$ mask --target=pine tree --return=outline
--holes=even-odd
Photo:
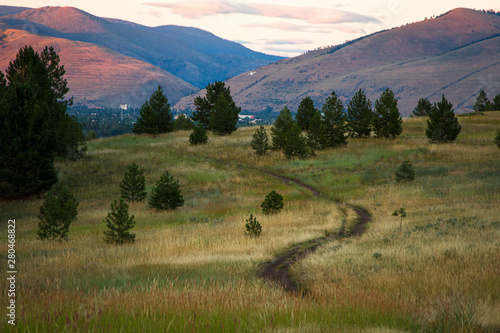
[[[299,105],[296,116],[296,121],[297,123],[303,131],[305,131],[309,129],[311,120],[318,111],[317,110],[314,106],[314,104],[313,100],[309,97],[305,97],[301,102]]]
[[[344,112],[343,104],[337,97],[335,92],[332,92],[331,96],[327,98],[325,103],[322,108],[323,118],[323,133],[326,147],[336,148],[341,145],[347,144],[345,133],[347,132],[346,120],[347,118]]]
[[[221,136],[224,135],[228,135],[237,130],[238,115],[231,106],[229,102],[222,93],[218,98],[212,110],[209,123],[211,130],[216,134]]]
[[[173,210],[184,205],[184,200],[180,190],[180,186],[177,180],[176,180],[166,171],[160,178],[155,185],[152,190],[152,191],[149,203],[151,207],[164,210]]]
[[[262,227],[261,225],[256,218],[251,215],[250,215],[249,219],[246,220],[245,230],[245,234],[252,237],[256,237],[260,236],[262,231]]]
[[[145,183],[145,179],[144,172],[140,169],[136,163],[130,164],[127,170],[124,174],[124,178],[120,184],[121,193],[121,197],[126,200],[132,202],[145,200],[147,193]]]
[[[403,161],[399,167],[397,169],[395,173],[395,177],[397,182],[409,181],[413,181],[415,177],[415,171],[413,165],[408,161]]]
[[[442,143],[455,140],[461,130],[461,126],[453,111],[453,105],[445,99],[444,94],[442,97],[442,101],[434,104],[429,114],[429,118],[427,122],[426,136],[430,139],[431,142],[438,142]]]
[[[174,121],[174,131],[185,130],[193,130],[194,128],[194,124],[186,115],[182,114],[180,114]]]
[[[160,85],[158,89],[151,95],[150,99],[143,104],[140,109],[140,114],[132,130],[136,134],[143,134],[143,133],[155,135],[171,132],[173,131],[173,118],[168,101]]]
[[[348,103],[347,114],[347,123],[349,135],[352,137],[361,138],[369,137],[372,130],[371,126],[373,115],[371,107],[371,102],[366,96],[363,90],[359,89]]]
[[[41,207],[38,217],[40,221],[38,225],[39,229],[37,233],[39,239],[44,240],[66,240],[70,225],[77,217],[78,211],[77,213],[78,202],[72,194],[67,189],[63,189],[57,193],[49,193]]]
[[[272,148],[274,150],[281,150],[285,146],[287,133],[292,127],[295,122],[292,117],[290,110],[285,106],[280,112],[273,127],[271,128]]]
[[[104,238],[105,242],[110,243],[124,244],[125,243],[133,243],[135,240],[135,234],[130,233],[129,230],[135,226],[134,215],[130,216],[129,217],[128,206],[124,200],[120,199],[119,201],[114,201],[111,205],[111,211],[103,221],[108,229],[108,230],[104,232],[105,237]]]
[[[190,144],[193,145],[206,144],[208,141],[208,136],[207,132],[204,127],[200,124],[196,124],[198,125],[195,125],[192,133],[190,134],[189,139]]]
[[[241,108],[237,107],[231,95],[229,87],[225,87],[225,82],[217,81],[212,84],[208,84],[205,88],[206,90],[206,96],[204,97],[197,96],[194,101],[195,111],[192,116],[192,120],[199,123],[203,125],[204,128],[208,130],[213,130],[210,127],[210,119],[216,103],[219,97],[219,96],[223,95],[228,103],[231,110],[235,118],[236,123],[237,122],[239,113],[241,112]]]
[[[497,131],[495,136],[494,141],[498,148],[500,148],[500,131]]]
[[[394,93],[388,87],[381,95],[379,99],[375,103],[375,108],[373,116],[373,128],[374,132],[377,137],[394,138],[402,133],[402,119],[397,106],[397,101],[394,97]]]
[[[491,104],[487,97],[485,92],[483,91],[485,90],[481,90],[478,95],[476,99],[476,101],[473,107],[473,110],[476,112],[482,112],[486,111],[490,108],[490,104]]]
[[[253,135],[253,138],[251,142],[251,146],[255,153],[259,156],[265,155],[266,153],[270,148],[269,143],[269,139],[265,129],[264,126],[260,126]]]
[[[309,125],[310,126],[307,132],[307,137],[308,145],[313,149],[318,150],[322,150],[326,148],[326,144],[325,127],[320,113],[316,111],[311,119]]]
[[[306,159],[310,157],[315,155],[314,149],[313,149],[308,145],[307,138],[303,136],[300,126],[295,122],[292,127],[286,134],[285,144],[282,150],[283,154],[288,158],[297,157],[301,159]]]
[[[500,111],[500,94],[498,94],[493,98],[493,103],[490,105],[490,109],[493,111]]]
[[[280,194],[273,190],[266,196],[264,201],[262,202],[261,206],[263,213],[267,215],[276,213],[278,212],[284,207],[283,198]]]
[[[430,111],[432,107],[432,105],[427,98],[420,98],[418,102],[417,101],[417,105],[412,112],[411,117],[426,117]]]

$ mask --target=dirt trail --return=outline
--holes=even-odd
[[[293,246],[280,255],[271,262],[264,265],[260,272],[260,276],[262,279],[278,283],[288,292],[305,292],[301,290],[299,281],[295,281],[290,275],[290,267],[296,262],[315,252],[320,246],[334,239],[338,239],[348,237],[354,237],[362,235],[365,230],[366,224],[371,221],[371,216],[367,210],[361,207],[347,204],[343,204],[350,207],[355,211],[358,216],[358,221],[350,235],[345,235],[342,231],[330,237],[321,237],[304,242]],[[300,181],[289,178],[266,171],[258,170],[264,173],[270,175],[287,183],[292,183],[298,186],[309,190],[315,196],[319,196],[320,191],[313,187]],[[338,200],[336,203],[340,203]]]

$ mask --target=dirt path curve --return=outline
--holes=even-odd
[[[300,288],[300,282],[293,279],[290,274],[290,267],[296,262],[315,252],[320,246],[334,239],[338,239],[348,237],[354,237],[362,235],[365,230],[366,224],[371,221],[371,215],[367,210],[361,207],[347,204],[343,204],[350,207],[355,211],[358,216],[358,220],[351,234],[345,235],[342,230],[330,237],[321,237],[304,242],[293,246],[280,255],[271,262],[264,265],[260,271],[260,277],[265,280],[271,281],[280,284],[287,292],[305,292],[303,288]],[[259,170],[262,173],[270,175],[287,183],[292,183],[298,186],[309,190],[316,198],[320,194],[319,190],[298,180],[293,179],[272,173],[267,171]]]

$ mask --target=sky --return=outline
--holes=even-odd
[[[149,26],[172,25],[195,27],[208,31],[222,38],[240,43],[253,50],[269,54],[291,57],[321,47],[339,44],[372,33],[433,17],[459,7],[500,11],[500,0],[355,0],[347,1],[335,0],[331,1],[321,0],[259,0],[243,1],[215,0],[211,1],[191,0],[6,0],[0,0],[0,5],[21,6],[36,8],[46,6],[72,6],[101,17],[117,18]]]

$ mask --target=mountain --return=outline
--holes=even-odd
[[[0,17],[3,16],[12,14],[16,14],[30,9],[31,8],[25,7],[6,6],[0,6]]]
[[[65,76],[70,90],[67,97],[74,96],[74,103],[81,103],[91,106],[107,106],[116,107],[122,104],[127,104],[137,107],[143,104],[157,88],[160,84],[172,105],[182,97],[199,89],[166,71],[145,62],[123,55],[105,47],[93,44],[46,36],[37,35],[21,30],[10,29],[2,32],[0,39],[1,50],[0,57],[0,70],[4,71],[15,57],[21,47],[31,44],[38,53],[48,46],[53,46],[66,70]]]
[[[26,30],[32,33],[101,45],[122,54],[151,64],[161,68],[200,88],[217,80],[224,80],[228,78],[267,64],[282,58],[252,51],[236,43],[222,39],[210,33],[198,29],[174,26],[148,27],[122,20],[101,18],[72,7],[44,7],[28,10],[15,14],[8,15],[0,18],[0,29],[17,29]]]
[[[500,77],[500,16],[488,13],[462,8],[458,8],[436,18],[423,21],[376,33],[341,45],[309,52],[305,55],[279,61],[229,79],[226,83],[231,89],[235,102],[247,112],[260,111],[270,108],[277,112],[286,106],[294,111],[305,96],[311,96],[317,107],[321,106],[333,89],[346,104],[358,89],[362,88],[373,103],[387,87],[392,89],[399,100],[398,105],[403,116],[408,116],[421,97],[426,97],[432,102],[438,101],[443,93],[452,102],[457,112],[469,111],[479,90],[484,89],[490,96],[500,93],[500,88],[495,78]],[[193,95],[182,99],[175,107],[182,109],[192,107]]]

